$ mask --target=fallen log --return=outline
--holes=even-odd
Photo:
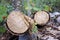
[[[49,14],[47,12],[43,11],[39,11],[35,14],[34,18],[35,22],[40,25],[44,25],[48,22],[49,18]]]
[[[7,19],[7,24],[8,25],[7,28],[12,34],[15,33],[15,34],[20,34],[26,32],[29,29],[30,26],[30,23],[32,23],[33,24],[34,22],[32,22],[34,20],[27,16],[26,15],[22,14],[22,12],[19,11],[13,11],[9,15]],[[31,22],[29,23],[29,22]],[[32,21],[31,20],[32,20]]]

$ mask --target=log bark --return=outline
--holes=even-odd
[[[39,11],[35,14],[34,18],[35,22],[40,25],[44,25],[48,22],[49,18],[49,14],[47,12],[43,11]]]

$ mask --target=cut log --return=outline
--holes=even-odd
[[[20,34],[18,33],[23,33],[27,31],[29,27],[30,26],[28,21],[27,21],[22,13],[23,12],[17,11],[12,11],[9,15],[7,19],[7,24],[9,29],[7,29],[15,33],[16,33]]]
[[[35,22],[40,25],[44,25],[48,22],[49,18],[49,14],[47,12],[43,11],[39,11],[35,14],[34,18]]]

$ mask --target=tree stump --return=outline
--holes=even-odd
[[[49,14],[47,12],[43,11],[39,11],[35,14],[34,18],[35,22],[40,25],[44,25],[48,22],[49,18]]]
[[[26,32],[29,28],[30,26],[29,22],[33,23],[32,22],[31,20],[34,20],[32,19],[27,16],[22,14],[22,12],[18,11],[12,11],[9,15],[7,19],[7,25],[8,25],[7,29],[11,32],[19,34]]]

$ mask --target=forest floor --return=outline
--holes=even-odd
[[[48,22],[48,24],[46,24],[45,26],[39,26],[40,28],[38,28],[38,31],[36,35],[39,38],[37,40],[60,40],[60,23],[56,22],[56,20],[57,18],[60,17],[60,15],[59,16],[56,14],[59,17],[55,18],[55,16],[54,17],[51,17],[51,14],[50,17],[52,18],[50,19],[50,21]],[[4,32],[5,29],[1,27],[0,29],[0,32]],[[0,36],[2,36],[1,34]],[[57,21],[59,21],[57,20]],[[8,34],[7,34],[9,36]],[[5,36],[7,36],[5,35]],[[60,14],[60,13],[59,13]],[[55,19],[54,18],[55,18]],[[60,19],[59,19],[60,20]],[[37,26],[38,27],[38,26]],[[0,38],[1,38],[1,37]]]

